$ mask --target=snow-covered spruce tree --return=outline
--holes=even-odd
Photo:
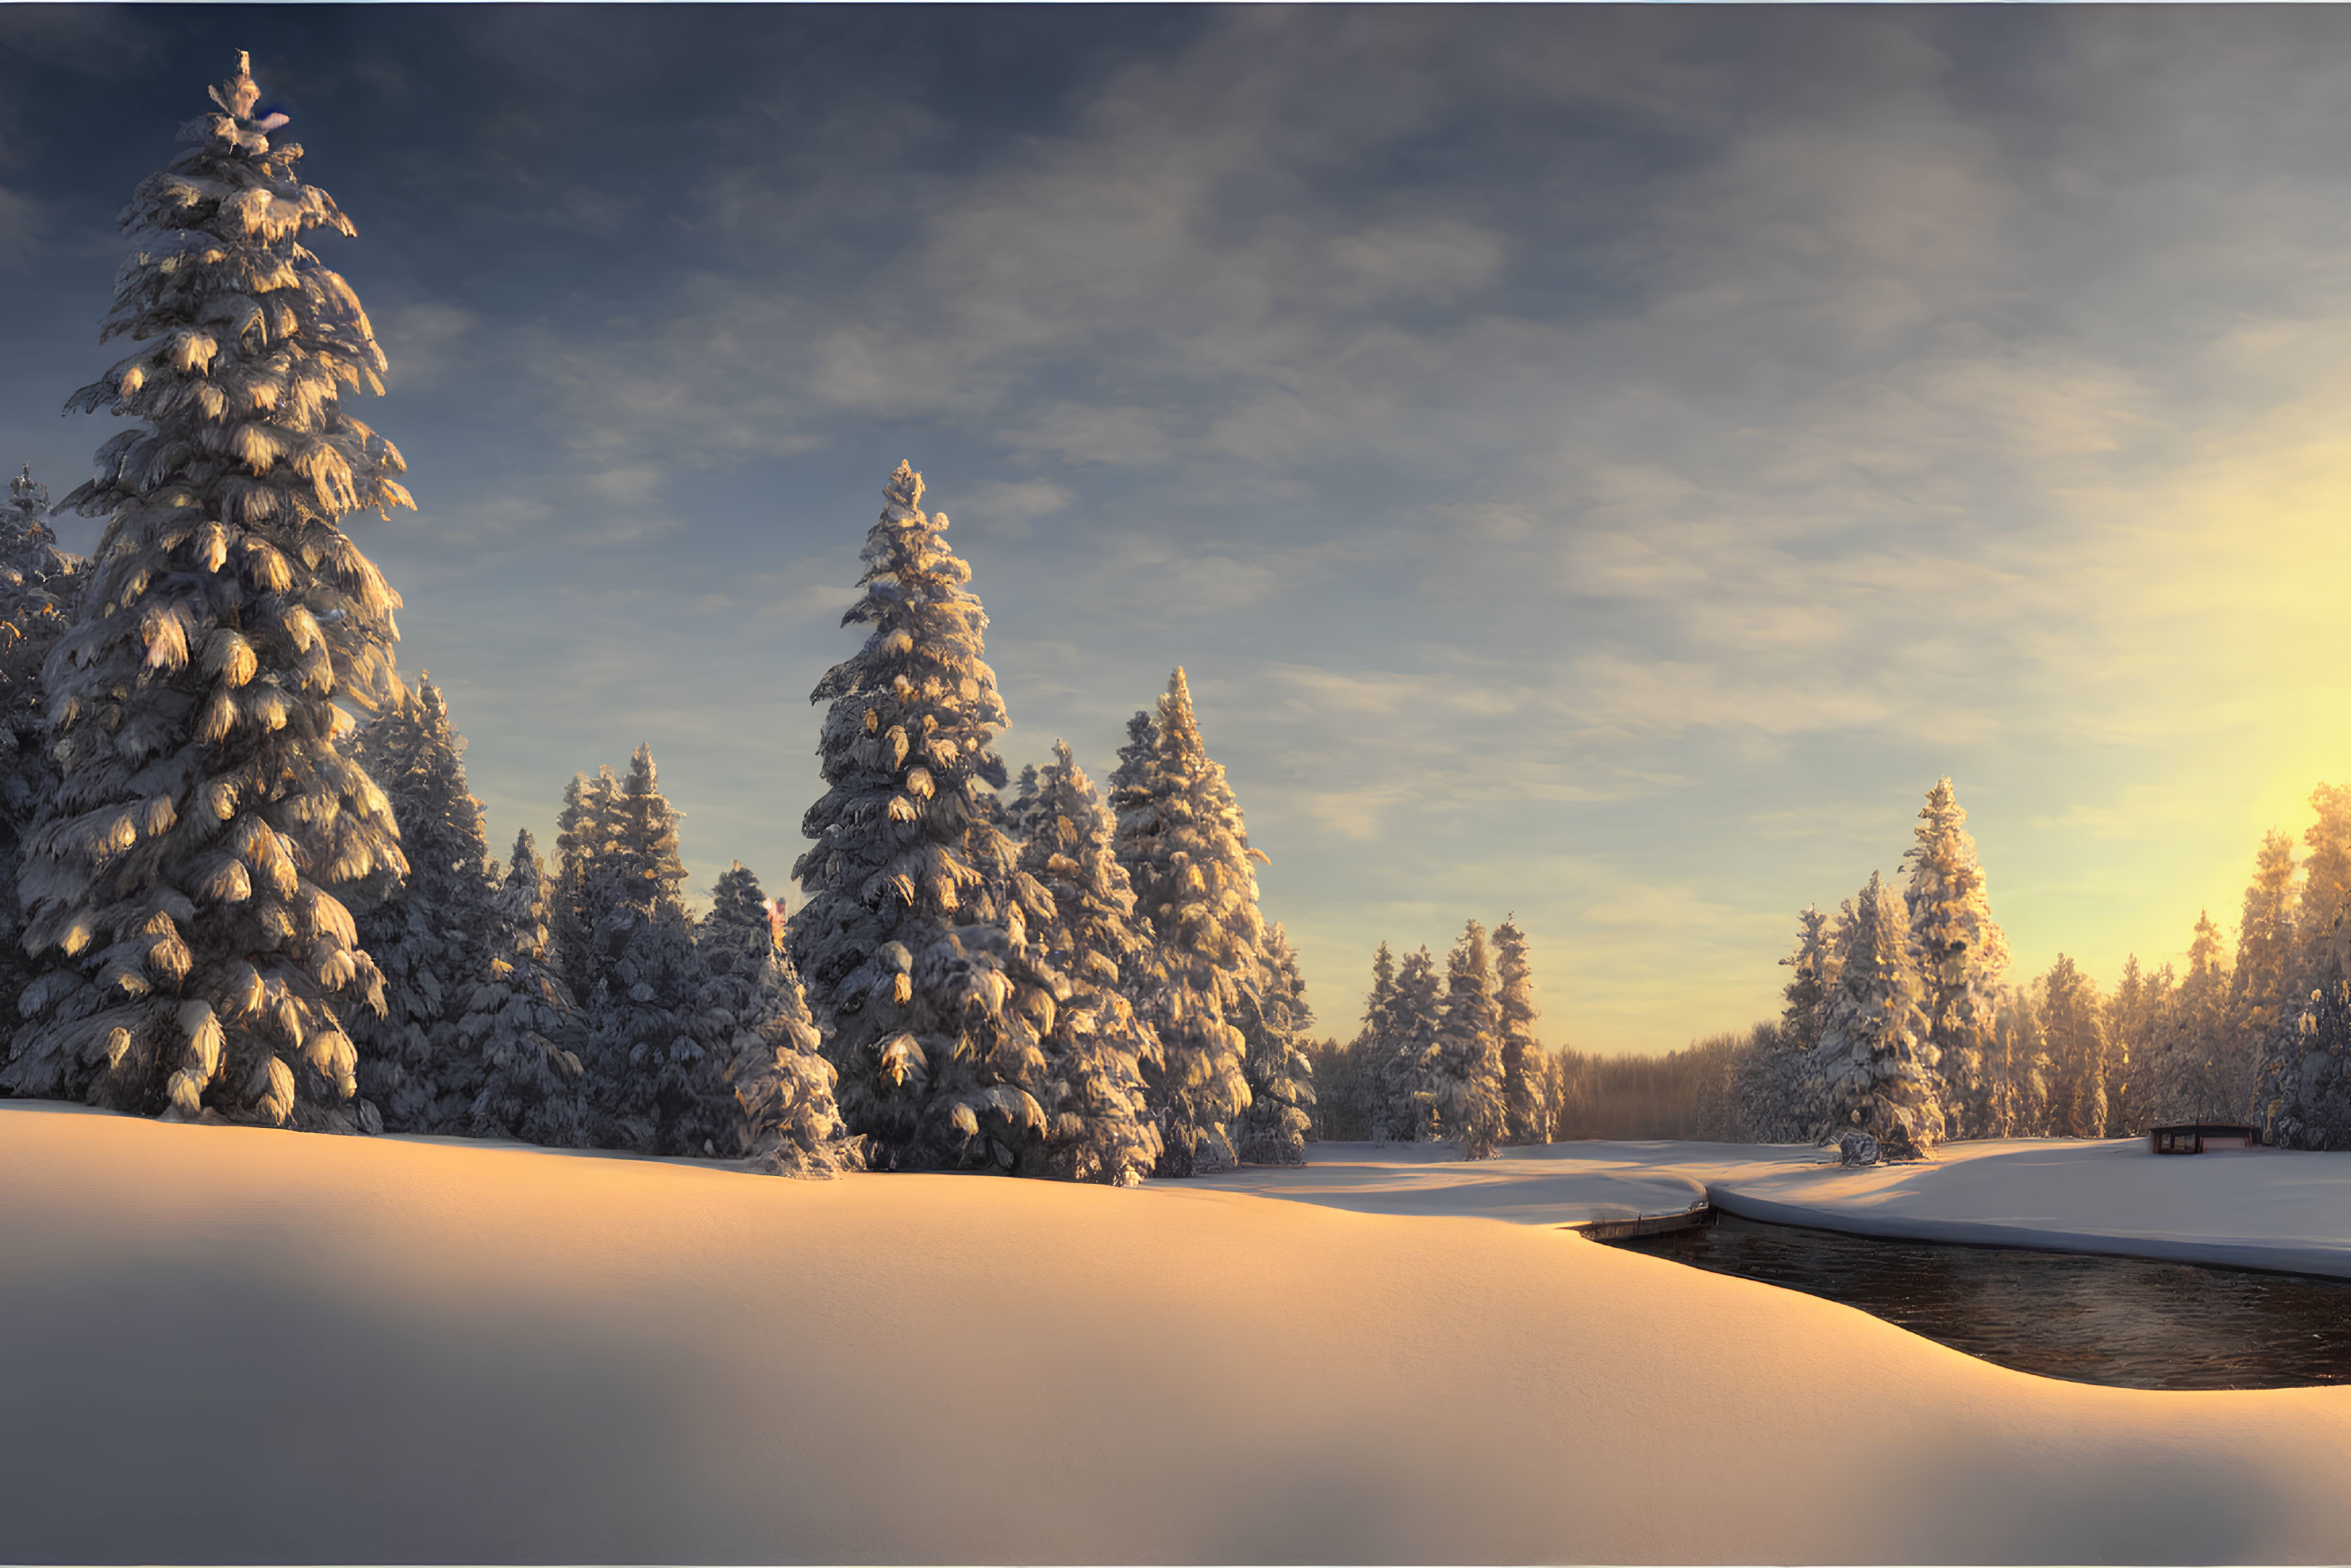
[[[594,778],[577,774],[566,788],[563,805],[557,819],[556,865],[549,890],[550,956],[566,988],[584,1007],[600,986],[610,957],[601,951],[596,933],[616,901],[602,878],[611,860],[621,783],[609,767],[601,767]]]
[[[2351,988],[2338,976],[2314,988],[2293,1023],[2294,1041],[2274,1045],[2264,1067],[2260,1110],[2266,1138],[2273,1146],[2314,1150],[2351,1148]]]
[[[1222,768],[1208,756],[1199,732],[1184,670],[1179,667],[1158,703],[1149,756],[1137,763],[1137,780],[1113,795],[1118,819],[1116,849],[1155,941],[1142,966],[1139,1008],[1162,1043],[1163,1065],[1146,1074],[1165,1146],[1158,1175],[1180,1177],[1236,1163],[1230,1131],[1250,1099],[1243,1071],[1246,1043],[1238,1026],[1245,993],[1255,988],[1262,931],[1254,864],[1268,858],[1249,845],[1243,818]]]
[[[678,1141],[691,1145],[705,1142],[721,1156],[744,1157],[767,1174],[824,1178],[862,1167],[862,1145],[845,1132],[834,1093],[837,1073],[820,1052],[820,1040],[798,978],[777,948],[766,895],[753,874],[738,862],[721,876],[714,890],[714,908],[701,924],[697,943],[706,978],[702,1006],[726,1036],[724,1092],[694,1102]]]
[[[2146,1065],[2139,1073],[2138,1101],[2150,1122],[2192,1119],[2220,1119],[2240,1114],[2240,1111],[2224,1109],[2230,1099],[2223,1069],[2230,1049],[2229,1010],[2230,976],[2220,929],[2201,911],[2188,952],[2187,971],[2165,998],[2155,1025],[2155,1038]]]
[[[903,462],[885,485],[883,513],[866,537],[862,593],[842,622],[872,627],[861,652],[827,673],[810,700],[830,703],[819,746],[827,791],[805,814],[802,832],[816,842],[795,862],[794,876],[810,896],[789,925],[788,946],[819,1018],[831,1025],[842,1110],[879,1169],[1012,1168],[1050,1130],[1036,1093],[1047,1078],[1041,1036],[1066,984],[1028,943],[1029,918],[1051,915],[1050,895],[1013,864],[1013,847],[996,823],[993,790],[1007,781],[993,737],[1008,721],[983,653],[986,615],[945,535],[949,519],[921,511],[922,478]]]
[[[591,1130],[584,1098],[583,1068],[578,1051],[583,1042],[584,1021],[575,1002],[548,960],[548,881],[531,833],[525,828],[517,835],[504,879],[492,901],[491,951],[485,976],[466,998],[455,1030],[465,1054],[479,1065],[481,1082],[468,1113],[466,1131],[475,1137],[512,1138],[558,1147],[588,1146]]]
[[[2265,836],[2245,898],[2231,980],[2229,1043],[2223,1059],[2232,1103],[2223,1113],[2231,1118],[2258,1114],[2253,1103],[2262,1060],[2281,1032],[2291,1033],[2309,992],[2294,992],[2294,863],[2292,840],[2274,830]]]
[[[1754,1142],[1806,1143],[1817,1141],[1828,1128],[1824,1061],[1819,1051],[1840,963],[1826,915],[1809,905],[1798,915],[1799,928],[1794,949],[1779,963],[1792,971],[1783,988],[1783,1010],[1776,1029],[1756,1031],[1738,1069],[1736,1087],[1740,1124]]]
[[[2311,796],[2318,818],[2304,836],[2310,850],[2294,909],[2292,945],[2281,1015],[2261,1044],[2261,1058],[2249,1113],[2282,1147],[2321,1148],[2344,1147],[2335,1127],[2346,1087],[2340,1077],[2346,1002],[2346,906],[2351,899],[2351,789],[2322,785]]]
[[[211,91],[218,109],[181,128],[186,151],[137,190],[121,223],[133,243],[103,334],[145,344],[68,402],[137,421],[99,448],[97,475],[65,503],[107,520],[75,618],[44,670],[60,778],[53,805],[26,839],[20,877],[27,950],[59,950],[68,961],[21,998],[37,1025],[17,1037],[4,1079],[19,1092],[70,1096],[150,1113],[345,1128],[356,1092],[355,1052],[337,1008],[381,1007],[381,979],[332,889],[402,862],[389,802],[334,744],[344,706],[371,713],[398,695],[391,653],[397,597],[338,524],[354,510],[409,506],[396,451],[339,405],[346,386],[380,391],[383,360],[352,290],[298,241],[308,228],[354,232],[329,197],[295,177],[299,147],[269,141],[282,117],[253,118],[258,94],[241,55],[235,73]]]
[[[48,523],[49,490],[32,478],[28,463],[13,481],[6,505],[0,507],[0,994],[19,997],[42,970],[42,963],[22,950],[23,915],[16,891],[16,871],[24,840],[38,811],[56,791],[57,773],[49,751],[49,730],[41,671],[48,654],[68,625],[82,582],[80,559],[59,549]],[[13,1006],[0,1012],[0,1041],[4,1041],[16,1022]],[[6,1046],[0,1043],[0,1063],[6,1061]]]
[[[2316,819],[2303,835],[2308,848],[2294,918],[2294,952],[2289,967],[2289,994],[2302,999],[2346,970],[2346,945],[2351,938],[2351,788],[2321,784],[2310,797]]]
[[[2147,975],[2134,954],[2128,956],[2114,995],[2107,999],[2105,1020],[2110,1047],[2109,1132],[2118,1135],[2142,1134],[2154,1120],[2148,1107],[2175,981],[2169,966]]]
[[[1246,1040],[1244,1071],[1251,1100],[1238,1121],[1235,1138],[1240,1160],[1252,1165],[1303,1165],[1304,1145],[1310,1135],[1317,1093],[1306,1032],[1313,1021],[1297,957],[1279,923],[1266,931],[1260,953],[1260,977],[1257,991],[1242,995],[1241,1029]]]
[[[1826,1076],[1831,1136],[1854,1129],[1872,1135],[1890,1159],[1923,1157],[1940,1140],[1945,1122],[1915,975],[1908,955],[1907,923],[1892,892],[1874,874],[1854,904],[1819,1052]]]
[[[1389,1141],[1394,1118],[1386,1103],[1386,1067],[1392,1052],[1385,1030],[1395,984],[1395,964],[1387,943],[1379,943],[1373,959],[1373,978],[1360,1028],[1350,1049],[1355,1059],[1354,1071],[1364,1103],[1371,1138],[1377,1142]]]
[[[400,878],[382,872],[356,897],[358,941],[383,975],[385,1014],[361,1012],[350,1020],[348,1030],[358,1048],[358,1087],[390,1132],[464,1132],[482,1086],[480,1059],[462,1047],[457,1020],[495,956],[494,883],[480,804],[468,791],[462,761],[465,743],[450,722],[444,695],[427,675],[410,695],[360,732],[351,756],[390,799],[409,870]]]
[[[1910,946],[1921,982],[1921,1002],[1929,1021],[1928,1042],[1937,1053],[1947,1113],[1957,1122],[1953,1135],[1980,1137],[1989,1118],[1987,1058],[1991,1047],[1996,998],[2010,959],[2006,937],[1990,911],[1985,878],[1972,837],[1965,829],[1966,812],[1957,805],[1950,779],[1945,777],[1929,790],[1905,861],[1910,874],[1905,893]]]
[[[2063,952],[2038,983],[2039,1021],[2051,1065],[2049,1126],[2050,1135],[2099,1139],[2107,1135],[2109,1059],[2110,1045],[2105,1029],[2105,1009],[2094,982]]]
[[[684,871],[678,853],[677,813],[662,793],[649,745],[638,746],[628,776],[606,809],[611,836],[584,867],[583,883],[595,924],[589,936],[601,967],[601,983],[587,1002],[586,1066],[589,1098],[607,1140],[621,1147],[658,1154],[708,1155],[717,1151],[704,1108],[730,1095],[723,1082],[731,1034],[704,1007],[706,977],[682,897]]]
[[[1108,809],[1065,743],[1056,739],[1054,761],[1036,777],[1019,867],[1050,896],[1050,912],[1030,925],[1031,940],[1068,984],[1054,1008],[1043,1044],[1049,1067],[1039,1097],[1050,1127],[1045,1140],[1022,1153],[1024,1171],[1113,1186],[1135,1186],[1156,1166],[1164,1148],[1144,1086],[1144,1066],[1160,1064],[1160,1044],[1122,988],[1127,971],[1149,956],[1150,938],[1135,916],[1134,893],[1113,850],[1114,823]]]
[[[1472,919],[1448,955],[1447,985],[1437,1032],[1442,1097],[1437,1113],[1442,1134],[1458,1143],[1463,1159],[1484,1159],[1497,1155],[1507,1134],[1508,1110],[1504,1093],[1499,1009],[1494,996],[1494,976],[1484,928]]]
[[[1017,845],[1025,843],[1037,828],[1037,814],[1040,808],[1040,769],[1033,764],[1025,764],[1014,786],[1013,799],[1003,805],[1000,825],[1007,836]]]
[[[1382,1101],[1386,1119],[1383,1141],[1427,1142],[1444,1135],[1437,1121],[1443,1091],[1437,1038],[1442,998],[1434,958],[1425,946],[1405,956],[1398,970],[1380,1031],[1388,1053],[1382,1070]]]
[[[1549,1078],[1533,1025],[1538,1017],[1527,939],[1511,915],[1492,933],[1496,967],[1498,1024],[1501,1047],[1508,1144],[1531,1145],[1550,1143],[1551,1108],[1548,1098]]]
[[[2000,1067],[1993,1095],[1992,1137],[2038,1137],[2051,1135],[2050,1088],[2053,1076],[2040,1022],[2040,1011],[2031,987],[2008,987],[1996,1014],[1995,1044]]]
[[[1157,734],[1156,720],[1149,710],[1137,710],[1127,724],[1127,739],[1117,753],[1118,763],[1109,778],[1109,799],[1114,802],[1120,792],[1143,787],[1147,778],[1156,747]]]

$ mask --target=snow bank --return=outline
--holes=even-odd
[[[1766,1173],[1822,1161],[1821,1151],[1803,1147],[1657,1143],[1579,1143],[1508,1149],[1496,1158],[1466,1162],[1450,1144],[1318,1143],[1308,1145],[1305,1166],[1249,1166],[1194,1179],[1195,1186],[1280,1198],[1368,1214],[1473,1217],[1548,1227],[1676,1213],[1705,1203],[1708,1180],[1730,1174]]]
[[[1464,1163],[1448,1145],[1311,1145],[1306,1167],[1252,1167],[1200,1179],[1200,1185],[1373,1214],[1479,1217],[1552,1226],[1677,1212],[1706,1200],[1745,1218],[1882,1236],[2106,1253],[2351,1277],[2351,1154],[2227,1149],[2192,1156],[2156,1156],[2142,1141],[2016,1140],[1944,1145],[1929,1163],[1845,1169],[1806,1145],[1576,1142],[1508,1151],[1504,1158]]]
[[[2351,1154],[2261,1149],[2209,1151],[2194,1156],[2156,1155],[2143,1140],[2077,1141],[2018,1140],[1947,1145],[1931,1163],[1846,1170],[1823,1166],[1724,1170],[1705,1182],[1715,1203],[1745,1218],[1912,1239],[2024,1246],[2351,1277]]]
[[[802,1184],[690,1166],[423,1139],[350,1139],[148,1122],[12,1102],[0,1123],[0,1559],[21,1561],[1711,1562],[2342,1561],[2351,1557],[2351,1389],[2167,1395],[2059,1384],[1990,1366],[1838,1305],[1519,1225],[1270,1201],[1206,1184],[1124,1190],[973,1177],[877,1176]]]

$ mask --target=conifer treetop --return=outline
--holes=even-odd
[[[80,513],[108,518],[74,622],[44,666],[61,776],[54,814],[26,842],[26,946],[60,947],[80,971],[57,970],[24,1004],[47,1020],[19,1045],[8,1075],[57,1091],[99,1071],[107,1103],[283,1122],[351,1097],[355,1055],[333,1009],[334,998],[381,1008],[381,979],[332,889],[403,864],[388,800],[335,746],[353,710],[378,712],[400,695],[392,660],[398,598],[337,523],[351,511],[410,505],[397,451],[339,404],[344,389],[381,390],[384,361],[354,293],[298,241],[311,228],[354,232],[329,197],[295,177],[300,148],[270,141],[282,117],[254,117],[259,93],[241,56],[237,72],[212,91],[216,110],[181,128],[185,151],[136,190],[120,223],[133,245],[101,335],[143,344],[68,402],[137,422],[99,448],[95,476],[66,499]]]

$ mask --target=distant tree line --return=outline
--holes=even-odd
[[[2273,831],[2257,852],[2232,957],[2209,913],[2197,918],[2182,971],[2168,964],[2149,972],[2134,955],[2105,990],[2064,954],[2028,982],[2009,982],[2007,941],[1991,915],[1982,869],[1948,779],[1928,792],[1898,895],[1876,875],[1834,914],[1801,911],[1780,1018],[1657,1058],[1585,1059],[1568,1052],[1556,1137],[1693,1138],[1740,1142],[1830,1142],[1850,1130],[1868,1133],[1896,1158],[1957,1138],[2137,1136],[2157,1123],[2200,1119],[2248,1123],[2282,1147],[2351,1148],[2351,1085],[2344,1071],[2351,1029],[2346,946],[2351,939],[2351,788],[2319,786],[2299,868],[2291,838]]]

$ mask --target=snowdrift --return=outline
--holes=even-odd
[[[1746,1218],[1918,1239],[2034,1247],[2351,1277],[2351,1154],[2268,1149],[2217,1150],[2191,1156],[2155,1155],[2143,1139],[2095,1141],[2015,1140],[1949,1145],[1930,1163],[1844,1170],[1797,1167],[1728,1172],[1707,1183],[1714,1202]]]
[[[2351,1557],[2351,1389],[2166,1395],[2064,1385],[1994,1368],[1837,1305],[1599,1246],[1545,1227],[1449,1216],[1369,1214],[1193,1186],[1118,1190],[975,1177],[869,1176],[805,1184],[675,1164],[420,1139],[351,1139],[149,1122],[14,1102],[0,1121],[0,1559],[43,1561],[1683,1562],[2341,1561]]]

